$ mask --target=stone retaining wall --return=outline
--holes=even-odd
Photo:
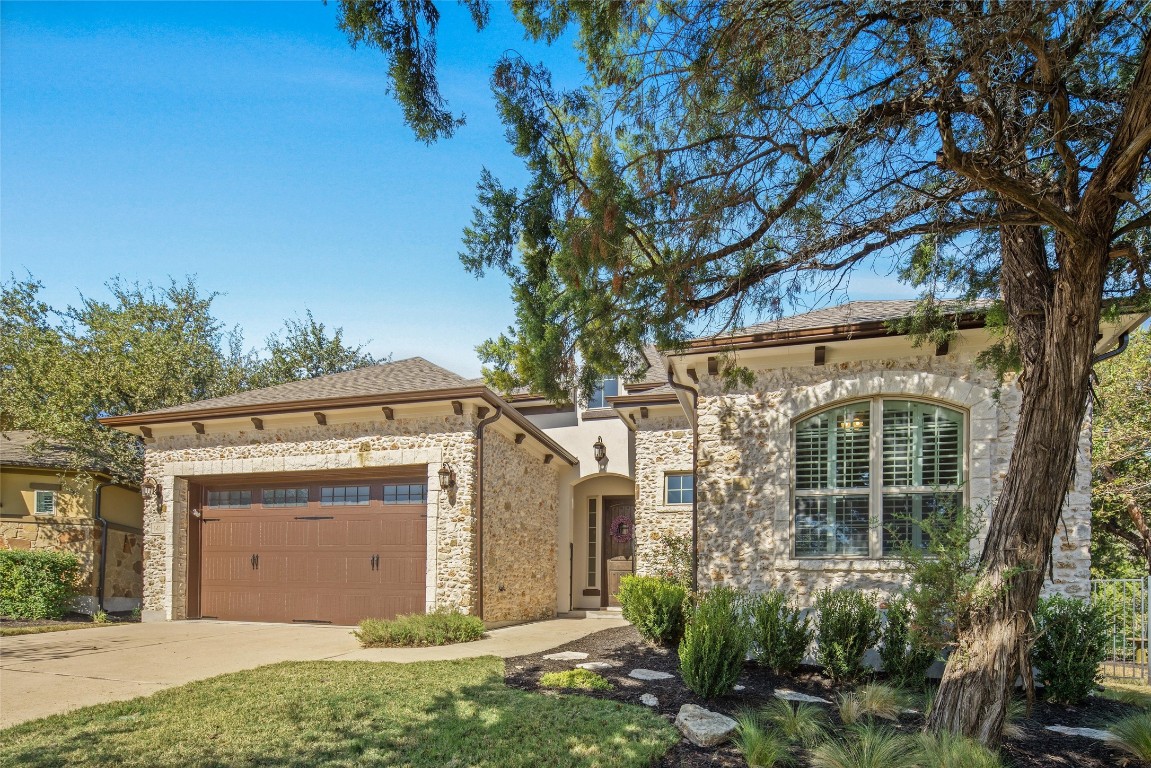
[[[668,505],[665,498],[665,477],[667,473],[692,471],[693,434],[685,417],[654,417],[640,420],[635,431],[635,473],[637,493],[635,503],[636,570],[638,575],[655,575],[661,573],[666,565],[667,550],[663,540],[670,535],[691,538],[692,505]]]

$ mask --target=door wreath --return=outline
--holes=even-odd
[[[634,533],[633,528],[633,521],[629,516],[621,514],[616,516],[611,522],[609,530],[609,535],[617,542],[623,544],[629,543],[633,538]]]

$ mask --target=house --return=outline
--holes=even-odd
[[[63,444],[39,439],[34,431],[0,431],[0,548],[11,550],[52,550],[76,554],[82,565],[82,581],[78,609],[89,614],[100,608],[111,612],[140,608],[143,591],[142,541],[143,505],[138,489],[118,484],[97,466],[88,466],[76,461],[73,451]]]
[[[994,340],[980,313],[960,315],[958,335],[945,346],[917,347],[886,324],[912,311],[912,301],[855,302],[692,342],[671,356],[647,350],[647,372],[632,382],[606,377],[588,402],[561,406],[524,393],[505,396],[419,358],[103,421],[142,437],[146,447],[144,617],[156,620],[194,618],[335,623],[448,607],[477,614],[492,625],[612,606],[621,574],[658,572],[671,535],[693,539],[698,585],[786,589],[805,605],[825,586],[896,590],[903,580],[895,554],[902,542],[924,543],[917,521],[941,505],[984,505],[994,499],[1008,465],[1021,395],[1015,380],[1000,381],[974,361]],[[1054,547],[1049,590],[1086,596],[1089,582],[1089,425],[1084,425],[1078,470]],[[1102,327],[1098,349],[1108,350],[1140,317]],[[721,373],[730,362],[755,372],[752,385],[727,386]]]

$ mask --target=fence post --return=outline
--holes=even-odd
[[[1143,647],[1145,648],[1144,671],[1145,682],[1151,683],[1151,575],[1148,575],[1143,581]]]

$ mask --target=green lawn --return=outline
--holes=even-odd
[[[88,622],[77,622],[73,623],[50,624],[19,627],[0,627],[0,637],[15,636],[44,633],[112,626],[116,626],[115,622],[102,623]]]
[[[647,766],[679,739],[674,727],[644,708],[574,695],[543,695],[506,688],[501,659],[489,658],[405,664],[358,662],[288,662],[195,682],[130,701],[90,707],[0,730],[0,766],[116,765],[123,766],[405,766],[437,768],[544,766]]]

